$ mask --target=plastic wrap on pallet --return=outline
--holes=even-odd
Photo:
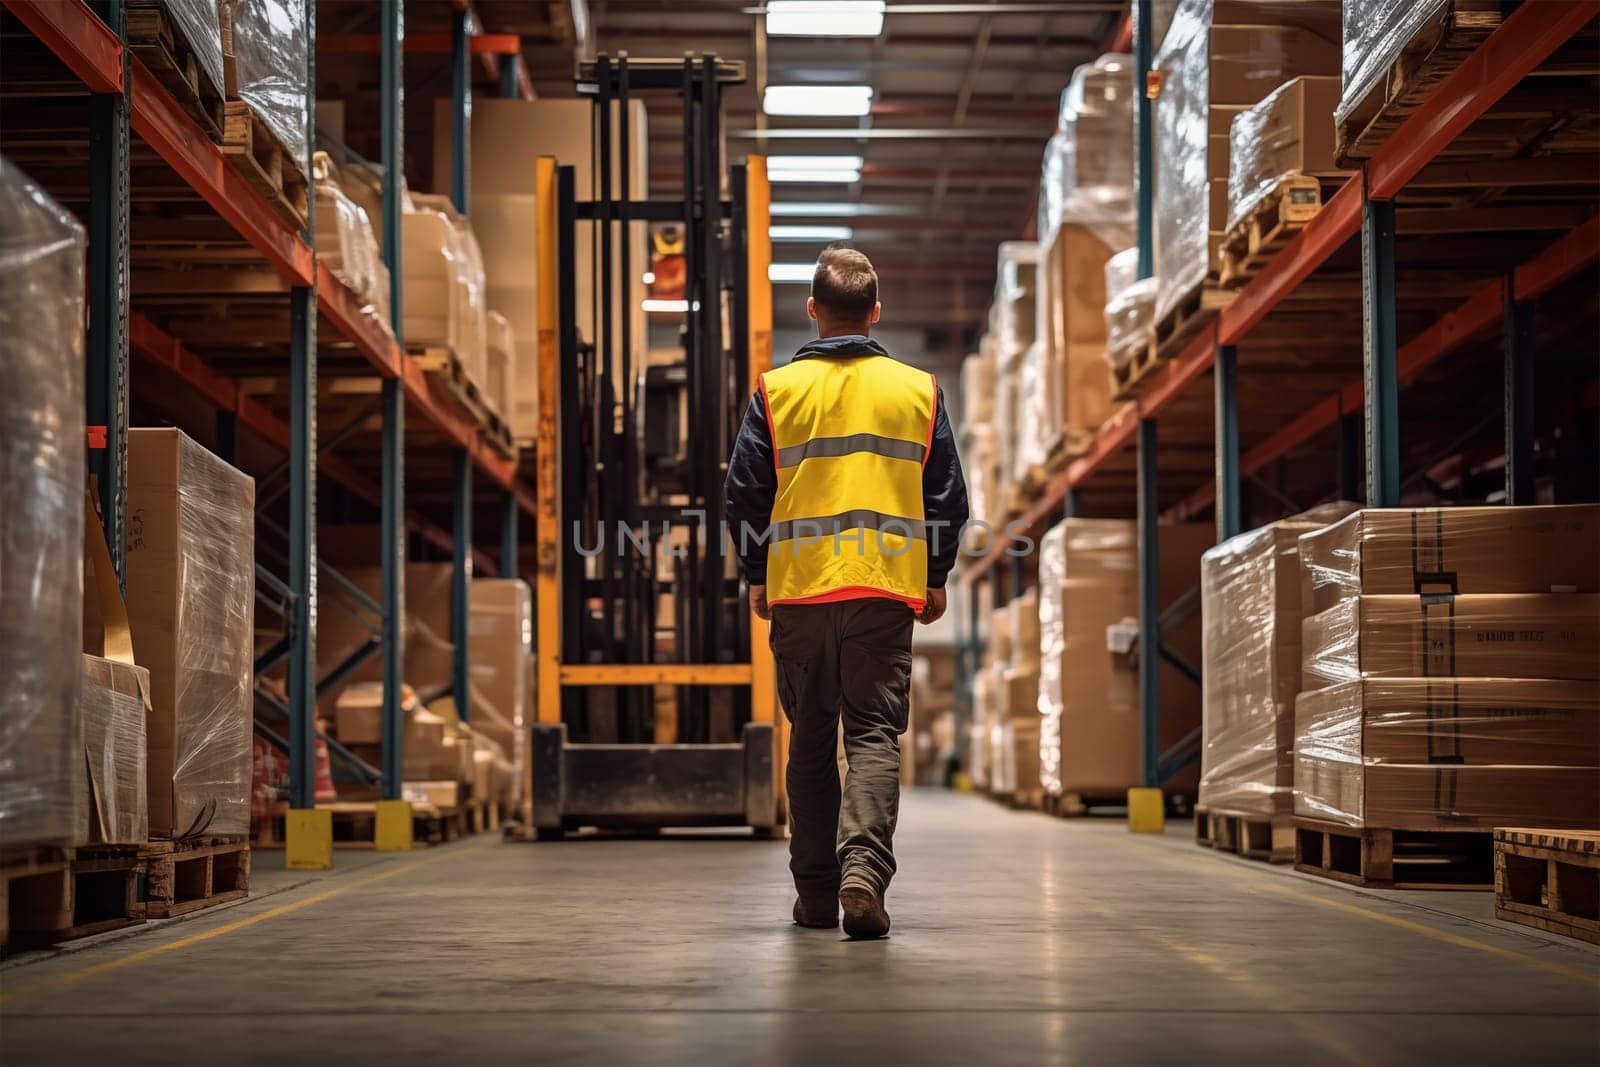
[[[447,281],[456,291],[447,297],[453,305],[448,319],[448,342],[474,382],[483,381],[487,324],[486,281],[481,251],[469,222],[458,213],[449,198],[438,194],[412,194],[407,218],[435,213],[445,222],[442,236],[446,251],[445,270]]]
[[[1035,242],[1012,241],[1000,243],[997,256],[997,277],[991,313],[991,329],[999,348],[1002,369],[1012,365],[1035,339],[1038,253],[1038,246]]]
[[[306,174],[309,168],[308,127],[308,39],[305,0],[227,0],[231,13],[231,50],[235,84],[228,86],[228,94],[244,101],[279,139],[296,168]]]
[[[1287,80],[1301,74],[1332,74],[1339,48],[1294,24],[1298,19],[1314,16],[1322,5],[1271,0],[1231,0],[1220,6],[1209,0],[1180,0],[1155,62],[1161,88],[1154,104],[1155,228],[1155,268],[1160,281],[1155,313],[1157,320],[1172,311],[1188,293],[1203,283],[1211,267],[1212,233],[1220,234],[1224,218],[1211,216],[1211,182],[1226,179],[1226,169],[1213,174],[1212,133],[1226,144],[1228,109],[1255,104]],[[1214,8],[1230,22],[1213,26]],[[1212,126],[1222,118],[1221,129]]]
[[[992,359],[986,351],[968,355],[962,362],[960,379],[961,389],[961,419],[964,426],[971,426],[988,421],[993,417],[994,408],[995,370]]]
[[[1227,231],[1231,232],[1287,179],[1302,173],[1322,174],[1334,172],[1332,107],[1334,79],[1302,76],[1287,82],[1257,104],[1234,115],[1230,130]]]
[[[1584,504],[1403,509],[1365,509],[1300,539],[1302,596],[1305,614],[1316,614],[1352,596],[1511,593],[1600,593],[1600,505]]]
[[[1059,428],[1059,413],[1054,403],[1058,393],[1051,383],[1052,369],[1045,345],[1036,342],[1028,347],[1017,369],[1015,389],[1016,416],[1015,445],[1012,469],[1012,479],[1019,481],[1027,475],[1030,467],[1044,463],[1048,457],[1050,445]]]
[[[1131,56],[1110,53],[1077,68],[1061,97],[1058,121],[1059,213],[1057,219],[1083,225],[1112,247],[1121,247],[1135,240],[1133,78]],[[1053,227],[1041,227],[1040,233],[1050,233]]]
[[[1066,191],[1066,174],[1070,149],[1065,134],[1059,128],[1046,143],[1041,162],[1041,177],[1038,203],[1036,232],[1041,235],[1053,233],[1061,220],[1062,206]]]
[[[361,314],[378,322],[385,332],[391,332],[389,310],[390,278],[366,212],[345,193],[339,180],[340,171],[334,167],[325,153],[317,152],[312,166],[316,184],[316,251],[319,259],[328,264],[334,275],[362,301]]]
[[[1292,799],[1292,756],[1294,704],[1301,676],[1301,620],[1299,578],[1299,534],[1315,530],[1348,514],[1355,505],[1333,504],[1235,536],[1205,552],[1201,564],[1203,723],[1199,803],[1206,808],[1240,814],[1269,816],[1289,811]]]
[[[1352,826],[1375,826],[1399,829],[1487,829],[1499,825],[1592,826],[1600,800],[1600,681],[1447,677],[1356,680],[1300,694],[1296,701],[1295,814]]]
[[[1573,593],[1526,593],[1518,594],[1464,594],[1457,596],[1384,595],[1350,596],[1303,622],[1304,687],[1315,688],[1363,678],[1466,675],[1483,677],[1600,680],[1600,595]]]
[[[1155,277],[1138,279],[1138,248],[1128,248],[1110,257],[1105,268],[1106,359],[1115,369],[1124,366],[1146,345],[1153,317],[1159,282]]]
[[[82,729],[79,710],[85,457],[84,390],[84,232],[76,219],[0,155],[0,363],[5,369],[5,388],[0,390],[0,484],[6,488],[0,516],[0,689],[0,841],[18,845],[68,841],[78,821],[72,770],[81,758]]]
[[[222,32],[218,0],[163,0],[163,7],[219,96],[224,91],[225,81]]]
[[[129,512],[136,517],[130,526],[127,572],[128,607],[134,645],[142,665],[150,670],[153,707],[150,722],[150,821],[152,836],[229,835],[249,832],[251,796],[255,580],[255,481],[175,429],[135,429],[129,436]]]
[[[1059,523],[1047,531],[1040,540],[1038,551],[1038,565],[1040,656],[1038,703],[1040,718],[1040,776],[1043,789],[1052,795],[1060,795],[1063,787],[1060,773],[1061,753],[1061,719],[1064,686],[1063,655],[1065,649],[1064,600],[1062,593],[1066,575],[1066,525]]]
[[[1415,34],[1423,27],[1441,16],[1453,0],[1344,0],[1342,8],[1343,34],[1341,60],[1342,95],[1334,114],[1335,122],[1343,123],[1381,81]]]
[[[149,673],[143,668],[86,654],[81,656],[82,669],[81,710],[83,724],[87,804],[83,805],[84,822],[75,836],[76,843],[139,844],[148,839],[147,732]]]

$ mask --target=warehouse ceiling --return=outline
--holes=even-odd
[[[1059,95],[1074,68],[1109,48],[1126,16],[1127,3],[1083,1],[888,3],[883,33],[875,39],[763,37],[760,4],[749,0],[590,0],[588,10],[595,49],[641,57],[673,57],[704,49],[746,63],[750,78],[731,92],[725,106],[728,154],[735,161],[765,149],[768,154],[861,155],[865,161],[860,182],[853,184],[781,184],[773,187],[776,204],[836,204],[819,214],[778,219],[782,223],[844,225],[880,268],[886,324],[924,329],[933,353],[964,354],[973,346],[992,293],[996,243],[1031,231],[1043,145],[1055,128]],[[767,118],[758,107],[762,85],[867,84],[875,89],[871,114],[861,119]],[[675,100],[651,100],[651,171],[658,196],[671,192],[682,168]],[[542,97],[573,94],[566,41],[529,42],[524,49],[535,89]],[[544,5],[475,0],[477,9],[490,32],[519,32],[510,11],[521,8],[529,34],[550,23]],[[774,293],[779,328],[804,326],[803,286],[779,285]],[[822,244],[776,244],[776,262],[810,262]]]
[[[530,90],[542,97],[573,97],[574,55],[603,51],[657,59],[710,50],[747,65],[747,83],[730,89],[725,104],[727,151],[733,163],[751,154],[860,155],[864,162],[860,180],[851,184],[775,184],[775,205],[823,204],[814,213],[776,219],[779,223],[846,226],[880,269],[886,325],[920,330],[941,373],[976,345],[993,289],[996,243],[1032,234],[1042,150],[1055,125],[1059,96],[1074,68],[1111,48],[1126,17],[1128,3],[1103,0],[980,0],[888,1],[882,34],[873,39],[765,36],[760,0],[470,0],[471,13],[481,33],[521,35]],[[870,114],[861,118],[767,117],[758,106],[763,86],[866,84],[875,90]],[[672,195],[682,174],[677,99],[647,96],[651,117],[650,160],[654,195]],[[407,52],[407,108],[449,92],[448,57]],[[322,0],[320,33],[376,30],[372,5]],[[407,35],[448,33],[453,3],[413,1],[406,6]],[[778,330],[805,328],[802,285],[778,285],[774,291]],[[429,152],[426,127],[409,123],[408,168],[414,182],[429,173],[418,165]],[[787,263],[811,263],[822,246],[820,242],[775,244],[774,260]],[[496,93],[495,60],[481,55],[473,67],[479,93]],[[362,71],[375,79],[375,64],[367,60]]]

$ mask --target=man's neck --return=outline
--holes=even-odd
[[[854,336],[869,336],[869,325],[862,323],[843,325],[823,325],[819,324],[818,339],[823,340],[839,337]]]

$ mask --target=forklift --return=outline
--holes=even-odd
[[[593,99],[593,187],[580,199],[574,167],[539,160],[539,418],[537,448],[536,695],[531,741],[535,838],[548,841],[587,827],[650,833],[667,827],[748,826],[758,835],[782,836],[785,823],[781,779],[786,740],[765,624],[748,611],[731,543],[723,535],[723,487],[727,458],[755,380],[771,363],[770,205],[764,158],[723,167],[721,91],[744,80],[744,66],[709,54],[653,61],[603,53],[577,66],[578,92]],[[632,305],[647,262],[635,262],[634,227],[668,228],[682,267],[681,320],[670,345],[650,344],[648,366],[636,366]],[[633,198],[629,100],[643,93],[677,97],[682,113],[682,193],[678,198]],[[579,322],[579,248],[593,267],[590,322]]]

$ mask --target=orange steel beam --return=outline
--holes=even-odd
[[[173,97],[136,56],[130,59],[132,94],[131,127],[226,221],[268,260],[292,286],[309,286],[315,274],[312,249],[268,204],[262,195],[226,160],[216,145],[177,105]]]
[[[1469,126],[1577,32],[1600,14],[1600,0],[1528,0],[1509,15],[1498,29],[1457,68],[1380,148],[1365,165],[1372,199],[1390,199]]]
[[[1498,327],[1503,323],[1507,296],[1504,283],[1496,280],[1487,284],[1400,348],[1397,354],[1399,377],[1402,385],[1473,338]],[[1600,216],[1593,217],[1557,241],[1537,256],[1512,271],[1513,300],[1536,299],[1600,259]],[[1335,424],[1342,416],[1362,410],[1363,383],[1357,378],[1241,456],[1240,473],[1254,473]],[[1214,480],[1199,488],[1165,515],[1182,522],[1200,513],[1215,500]]]
[[[317,41],[318,51],[327,54],[377,54],[381,49],[381,39],[378,34],[322,34]],[[514,34],[479,34],[469,38],[469,53],[475,55],[518,55],[521,50],[521,37]],[[440,33],[408,34],[403,41],[404,51],[411,54],[448,55],[453,52],[452,35]]]
[[[122,95],[123,91],[122,66],[123,47],[109,28],[82,0],[4,0],[4,7],[10,11],[64,63],[80,78],[91,92]]]
[[[750,684],[752,677],[752,666],[746,663],[724,663],[690,664],[665,663],[661,664],[598,664],[564,665],[559,668],[559,681],[562,686],[675,685],[730,686]]]

